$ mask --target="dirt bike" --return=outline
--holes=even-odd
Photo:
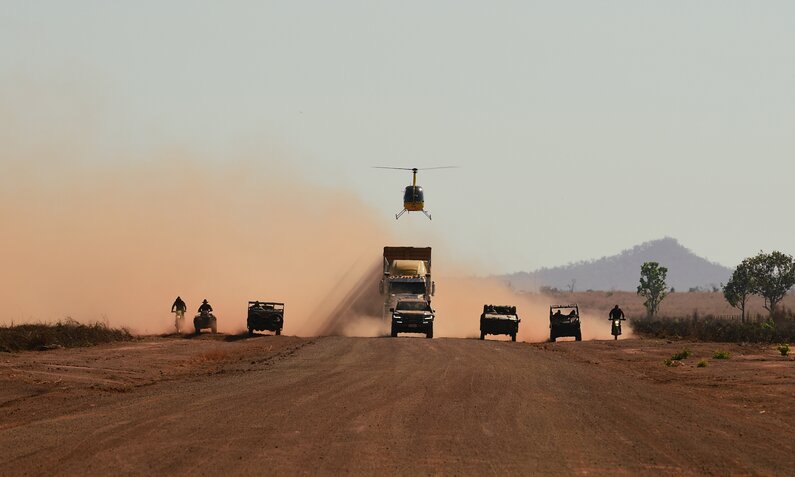
[[[176,314],[175,315],[175,321],[174,325],[176,330],[176,333],[179,334],[181,333],[183,327],[185,310],[181,310],[179,309],[171,312]]]
[[[620,317],[622,318],[616,319],[611,318],[609,319],[612,323],[611,329],[611,333],[614,337],[614,341],[618,339],[618,336],[622,334],[622,328],[621,321],[625,321],[625,317]]]

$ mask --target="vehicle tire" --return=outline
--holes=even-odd
[[[484,340],[485,338],[486,333],[485,335],[485,333],[481,331],[480,336],[480,340]]]
[[[277,329],[275,333],[277,336],[281,334],[281,328]]]
[[[433,326],[431,325],[427,330],[426,334],[426,338],[431,339],[433,338]]]
[[[556,343],[556,337],[552,332],[550,335],[549,341],[554,343],[555,341]]]
[[[575,336],[575,340],[578,341],[582,341],[582,339],[581,332],[577,332],[577,334]]]
[[[248,336],[250,337],[254,336],[254,332],[253,328],[249,328],[248,331]]]
[[[398,333],[398,332],[395,326],[393,325],[392,324],[391,331],[391,337],[397,337]]]
[[[618,335],[614,335],[614,340],[617,340],[618,339]]]
[[[512,333],[514,334],[511,334],[511,339],[514,343],[516,340],[516,333]]]
[[[195,327],[195,333],[196,335],[200,335],[201,331],[201,328],[199,327]]]

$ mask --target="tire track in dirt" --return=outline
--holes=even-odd
[[[139,474],[143,473],[260,475],[267,470],[268,474],[364,474],[411,475],[445,473],[457,475],[507,474],[562,475],[780,475],[795,465],[789,435],[795,424],[716,400],[707,387],[702,395],[686,384],[666,383],[624,372],[626,353],[601,343],[564,343],[544,345],[457,339],[327,337],[288,345],[272,356],[263,356],[271,342],[255,340],[221,361],[221,373],[188,375],[121,393],[87,393],[76,408],[44,420],[20,410],[16,425],[0,432],[0,445],[6,450],[0,459],[0,474]],[[655,354],[662,345],[647,345]]]

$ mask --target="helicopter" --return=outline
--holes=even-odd
[[[431,215],[428,211],[424,209],[424,195],[422,187],[417,185],[417,174],[419,170],[447,169],[454,168],[458,166],[449,166],[425,168],[414,168],[386,167],[376,166],[373,168],[395,170],[404,170],[411,171],[413,176],[412,184],[406,187],[404,191],[404,196],[403,200],[404,206],[403,210],[396,214],[396,220],[400,218],[405,212],[421,212],[426,215],[429,220],[432,220]]]

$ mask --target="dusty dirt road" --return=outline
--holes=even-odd
[[[203,337],[193,339],[152,337],[136,342],[82,349],[0,355],[0,475],[263,475],[321,474],[452,475],[512,474],[540,475],[791,475],[795,469],[795,360],[778,356],[771,347],[749,347],[643,340],[542,344],[457,339],[385,338]],[[661,361],[686,345],[694,354],[677,367],[666,367]],[[710,359],[716,348],[728,349],[733,358],[723,361]],[[694,366],[703,357],[710,361],[706,369]]]

